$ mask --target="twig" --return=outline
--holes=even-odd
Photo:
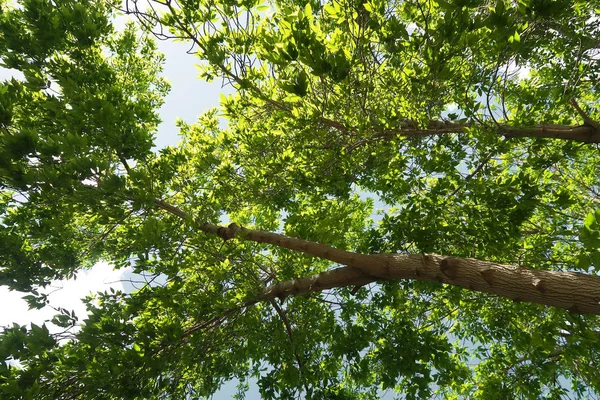
[[[600,124],[599,124],[591,119],[581,108],[577,102],[574,98],[571,98],[569,102],[575,109],[580,116],[581,116],[584,121],[584,124],[590,126],[594,128],[598,131],[600,131]]]
[[[131,170],[125,158],[120,154],[118,154],[118,157],[120,161],[123,165],[129,176],[130,174],[131,176]]]
[[[491,158],[496,152],[492,150],[483,158],[473,172],[472,172],[465,178],[465,182],[470,180],[478,174],[488,162]],[[450,198],[454,197],[462,187],[463,186],[459,186],[451,193]],[[510,137],[506,136],[503,141],[506,141],[510,139]]]
[[[298,364],[300,375],[302,375],[303,368],[303,363],[296,350],[296,346],[294,341],[292,328],[290,323],[285,314],[281,308],[273,298],[270,303],[276,311],[283,323],[286,329],[286,332],[289,338],[292,345],[293,350],[296,361]],[[306,385],[305,390],[309,389]]]

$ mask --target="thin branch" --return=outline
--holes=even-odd
[[[478,166],[465,178],[465,183],[475,177],[483,168],[489,161],[496,152],[496,149],[494,149],[489,152],[480,162]],[[449,197],[450,198],[454,197],[462,187],[463,186],[459,186],[453,191]],[[505,137],[504,140],[505,141],[509,140],[509,137]]]
[[[581,108],[577,102],[574,98],[571,98],[569,102],[575,109],[580,116],[581,116],[584,121],[584,124],[588,125],[594,128],[598,131],[600,131],[600,124],[599,124],[591,119]]]
[[[270,303],[276,311],[283,323],[285,327],[287,335],[288,336],[293,349],[294,355],[299,368],[300,375],[302,376],[304,368],[303,363],[300,357],[297,352],[296,345],[293,336],[293,331],[290,323],[285,313],[273,298],[272,300],[271,298]],[[303,385],[305,386],[305,390],[308,392],[309,389],[303,378]]]

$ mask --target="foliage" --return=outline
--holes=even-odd
[[[31,307],[42,308],[49,300],[39,291],[54,279],[69,278],[101,259],[153,279],[133,293],[107,292],[86,299],[89,315],[82,321],[64,309],[51,321],[61,332],[39,325],[6,327],[0,337],[0,366],[0,393],[9,398],[62,399],[207,398],[230,380],[240,380],[241,399],[248,379],[255,379],[263,398],[371,399],[390,389],[407,398],[556,398],[600,392],[597,315],[582,315],[428,282],[389,281],[361,288],[347,287],[284,299],[256,300],[267,285],[331,270],[334,263],[283,247],[203,233],[202,224],[226,221],[362,253],[438,253],[557,271],[577,271],[597,276],[599,264],[598,129],[599,35],[599,1],[523,0],[518,2],[347,0],[322,2],[283,0],[268,3],[222,0],[155,1],[144,9],[126,8],[148,33],[192,41],[197,51],[204,79],[221,78],[235,87],[235,94],[222,97],[221,108],[204,113],[194,125],[180,123],[181,144],[152,152],[158,110],[169,86],[160,76],[162,59],[153,41],[130,25],[119,34],[111,25],[116,2],[23,0],[18,8],[0,1],[0,59],[3,67],[20,71],[24,77],[0,83],[0,284],[26,293]],[[586,131],[585,138],[559,134]],[[172,207],[156,207],[160,198]]]

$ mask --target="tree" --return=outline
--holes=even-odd
[[[205,113],[194,126],[181,123],[182,143],[155,153],[150,149],[166,84],[159,76],[162,59],[151,41],[130,26],[120,35],[109,26],[114,3],[31,0],[16,8],[1,2],[2,64],[23,72],[25,81],[3,82],[0,108],[2,203],[0,283],[25,292],[32,307],[43,307],[48,300],[38,288],[104,260],[154,278],[134,293],[103,293],[87,300],[89,316],[81,323],[65,309],[51,321],[66,331],[52,334],[46,326],[14,327],[3,330],[0,351],[5,360],[19,360],[21,367],[0,365],[0,391],[16,398],[193,398],[210,396],[227,380],[255,378],[264,398],[378,398],[381,390],[393,389],[407,398],[450,397],[499,398],[565,397],[569,380],[572,394],[600,393],[598,341],[600,306],[600,213],[598,209],[598,141],[599,22],[597,1],[446,2],[420,1],[244,2],[152,1],[143,9],[128,1],[122,11],[135,15],[145,31],[194,43],[205,79],[223,78],[237,89],[234,96],[223,97],[220,109]],[[386,207],[373,214],[373,196]]]

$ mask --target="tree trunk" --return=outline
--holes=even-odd
[[[377,254],[367,255],[336,249],[326,245],[270,232],[249,229],[232,224],[226,227],[201,222],[197,227],[205,233],[217,235],[225,240],[235,238],[239,240],[270,244],[306,254],[347,266],[322,273],[311,277],[282,282],[266,288],[262,294],[258,296],[259,300],[313,292],[335,287],[358,286],[378,280],[387,280],[410,279],[443,283],[471,290],[493,294],[516,301],[523,301],[562,308],[576,313],[600,315],[600,276],[571,272],[564,272],[541,270],[520,266],[505,265],[468,258],[462,258],[430,254]],[[158,206],[186,220],[192,220],[184,211],[160,200],[155,200]]]

